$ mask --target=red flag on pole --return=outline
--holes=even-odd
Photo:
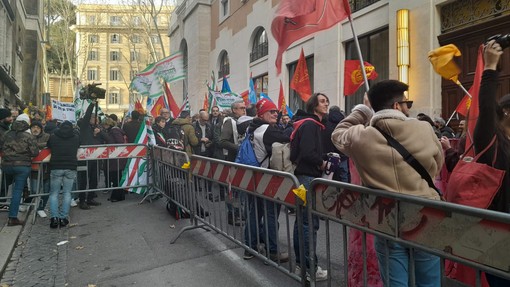
[[[311,97],[312,93],[311,89],[309,76],[303,49],[301,49],[301,53],[296,68],[294,75],[290,84],[290,87],[296,91],[304,102],[307,102],[310,97]]]
[[[165,107],[165,103],[164,96],[159,96],[155,102],[150,110],[151,115],[155,118],[156,117],[160,115],[160,110]]]
[[[145,113],[144,109],[140,101],[138,100],[137,99],[135,103],[134,110],[135,110],[141,114],[142,115],[146,114]]]
[[[458,114],[465,116],[467,116],[469,110],[471,105],[471,100],[469,96],[470,95],[465,95],[455,110]]]
[[[313,33],[330,28],[339,22],[347,18],[350,13],[350,9],[347,0],[300,0],[298,5],[295,0],[282,0],[277,10],[271,26],[272,33],[278,45],[278,49],[276,61],[277,74],[281,73],[282,57],[283,53],[292,43]]]
[[[278,102],[278,107],[280,111],[284,114],[287,114],[286,105],[286,104],[283,87],[281,80],[280,81],[280,86]]]
[[[474,134],[474,131],[479,114],[478,103],[479,105],[479,93],[481,81],[482,74],[484,69],[483,52],[483,43],[478,50],[478,55],[476,68],[473,83],[471,87],[468,92],[472,96],[469,110],[469,114],[466,119],[467,127],[466,145],[465,147],[467,151],[472,142],[472,138]],[[472,148],[467,155],[474,156],[474,152]]]
[[[169,110],[172,112],[172,116],[173,118],[177,118],[178,117],[180,112],[180,108],[175,101],[171,92],[169,88],[167,83],[164,83],[164,87]]]
[[[202,108],[206,111],[210,110],[209,109],[208,95],[207,91],[204,96],[203,106]]]
[[[346,60],[344,68],[344,94],[345,96],[354,94],[364,82],[364,81],[361,69],[361,65],[359,60]],[[364,62],[365,69],[367,77],[367,79],[376,79],[378,75],[375,70],[375,67],[368,62]]]

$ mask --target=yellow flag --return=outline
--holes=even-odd
[[[458,80],[458,75],[462,72],[453,59],[453,58],[461,56],[461,53],[457,47],[453,44],[449,44],[438,48],[429,52],[428,57],[435,71],[443,77],[450,80],[457,82]]]
[[[306,206],[306,191],[305,187],[301,184],[298,188],[294,189],[293,190],[293,191],[303,202],[304,203],[303,206]]]

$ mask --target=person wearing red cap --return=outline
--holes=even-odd
[[[263,242],[268,238],[269,242],[265,242],[265,247],[270,259],[280,263],[287,262],[289,257],[287,252],[280,252],[278,246],[278,239],[277,222],[281,207],[281,205],[275,203],[252,195],[248,195],[247,200],[247,223],[244,230],[245,236],[245,244],[253,249],[257,249],[257,236],[267,230],[268,234],[261,236]],[[261,167],[270,168],[269,164],[269,160],[272,150],[272,144],[276,142],[286,143],[290,141],[289,136],[284,135],[281,129],[277,127],[278,110],[274,103],[267,99],[262,99],[256,103],[257,113],[257,117],[254,118],[248,129],[247,134],[253,135],[253,148],[258,161]],[[244,259],[250,259],[254,256],[246,250],[244,254]],[[264,222],[268,228],[257,226],[256,222]]]

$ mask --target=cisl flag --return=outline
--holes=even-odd
[[[360,60],[345,60],[344,77],[344,96],[353,95],[364,82],[364,81],[361,69]],[[374,66],[367,62],[364,62],[365,70],[368,80],[376,79],[378,75],[375,70]]]

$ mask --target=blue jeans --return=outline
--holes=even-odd
[[[272,254],[277,254],[278,236],[278,217],[281,209],[281,205],[275,203],[261,198],[258,198],[252,195],[246,195],[247,201],[247,213],[246,224],[244,228],[245,238],[245,244],[254,249],[257,250],[257,243],[266,241],[265,230],[266,232],[266,224],[268,233],[267,235],[269,242],[269,252]],[[264,211],[264,201],[266,205],[266,211]],[[267,216],[266,218],[265,212],[267,212]],[[262,223],[263,218],[263,225]]]
[[[71,201],[71,193],[74,182],[77,174],[77,170],[64,170],[60,169],[58,170],[51,170],[50,175],[50,186],[51,188],[49,200],[50,204],[50,213],[52,218],[66,218],[68,217]],[[63,199],[61,208],[59,213],[59,201],[58,197],[61,189],[62,188]]]
[[[39,183],[39,191],[36,190],[37,184],[37,178],[31,178],[31,186],[30,191],[31,189],[31,194],[38,194],[41,189],[41,184],[42,186],[42,193],[49,193],[50,189],[50,180],[48,179],[43,179],[42,183]],[[41,196],[41,201],[38,206],[37,210],[44,210],[45,207],[49,198],[49,196]]]
[[[10,179],[14,181],[14,185],[12,189],[12,196],[9,211],[8,218],[17,218],[18,212],[23,190],[27,182],[27,178],[28,178],[31,172],[31,166],[4,166],[2,169],[5,174],[13,177]],[[6,182],[7,186],[11,184],[11,182]]]
[[[302,209],[303,230],[304,234],[304,256],[307,269],[310,269],[310,252],[309,243],[310,225],[308,219],[308,205]],[[293,238],[294,250],[296,257],[296,264],[300,265],[299,235],[298,237],[298,222],[296,217],[293,232]],[[317,232],[319,228],[319,220],[318,216],[312,215],[312,230],[314,245],[313,247],[316,252],[317,240]],[[299,182],[309,191],[311,182],[315,178],[308,176],[300,175],[296,176]],[[315,256],[315,261],[317,265],[317,256]]]
[[[386,269],[388,266],[389,272],[389,284],[387,287],[391,286],[392,287],[409,286],[410,249],[398,243],[386,240],[382,238],[375,237],[375,248],[377,255],[381,277],[385,283],[386,277]],[[441,286],[440,258],[427,252],[417,250],[413,250],[415,274],[415,282],[417,287],[430,287]],[[389,257],[386,260],[386,249],[388,250]]]

